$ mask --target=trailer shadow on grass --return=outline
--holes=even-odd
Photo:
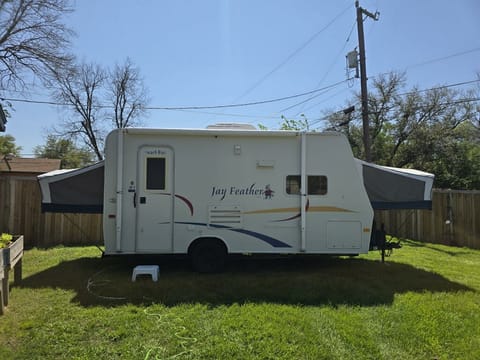
[[[335,306],[343,304],[365,306],[392,304],[395,294],[410,292],[452,292],[473,290],[463,285],[453,282],[437,274],[419,269],[409,265],[391,262],[386,264],[376,261],[354,258],[334,258],[314,256],[297,256],[289,258],[231,258],[226,271],[220,274],[200,274],[191,272],[187,258],[157,257],[111,258],[83,258],[67,261],[25,278],[18,286],[26,288],[58,288],[75,291],[73,301],[85,306],[116,306],[128,303],[137,304],[161,303],[170,306],[186,303],[201,303],[213,306],[248,302],[309,305],[331,304]],[[161,269],[158,283],[148,278],[140,278],[135,282],[131,282],[132,268],[139,264],[159,264]]]

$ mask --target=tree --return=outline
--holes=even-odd
[[[309,124],[308,120],[305,116],[304,114],[301,114],[302,119],[297,120],[291,119],[289,119],[282,115],[281,118],[283,120],[280,127],[280,130],[294,130],[301,131],[303,130],[308,131],[309,129]]]
[[[474,136],[473,125],[469,122],[463,122],[454,128],[448,127],[441,123],[423,127],[414,133],[409,145],[403,147],[400,156],[408,160],[408,167],[419,168],[435,174],[435,186],[442,188],[465,189],[480,189],[480,144],[474,140]]]
[[[109,99],[113,106],[113,125],[117,128],[124,128],[139,125],[139,120],[145,113],[145,109],[148,102],[147,90],[144,85],[143,80],[140,74],[139,68],[135,67],[128,57],[122,65],[115,65],[114,70],[109,73],[107,92]]]
[[[6,110],[5,112],[1,103],[0,104],[0,132],[5,132],[6,130],[7,117],[9,116],[8,112]]]
[[[55,91],[54,95],[57,100],[67,104],[69,110],[73,117],[67,119],[62,126],[63,130],[55,132],[61,137],[71,137],[75,139],[79,137],[89,148],[96,156],[100,160],[104,159],[102,151],[105,131],[103,124],[105,116],[100,100],[103,95],[102,92],[107,76],[105,70],[97,64],[89,63],[83,63],[69,69],[69,71],[56,73],[56,80],[58,87]]]
[[[60,70],[70,63],[71,57],[67,52],[73,32],[63,24],[62,17],[72,11],[67,0],[0,0],[0,90],[25,88],[25,76],[32,74],[44,80],[49,78],[52,70]]]
[[[34,147],[34,153],[37,158],[61,159],[61,168],[79,168],[93,163],[94,154],[86,148],[78,148],[73,141],[69,139],[65,139],[57,138],[51,134],[47,138],[45,145]]]
[[[83,142],[96,156],[99,161],[103,159],[103,146],[105,134],[109,128],[122,128],[140,124],[139,120],[145,113],[145,109],[148,101],[147,92],[139,71],[128,58],[124,64],[115,66],[114,71],[109,71],[94,63],[84,63],[74,66],[67,72],[56,73],[56,89],[53,95],[59,101],[65,103],[70,115],[62,125],[62,130],[56,130],[57,135],[64,137],[80,138]],[[106,120],[111,119],[111,126]]]
[[[22,147],[16,145],[15,143],[15,139],[13,136],[6,134],[8,135],[4,135],[0,136],[0,156],[8,155],[11,154],[15,156],[19,156],[22,149]]]
[[[297,120],[293,119],[289,119],[283,115],[281,117],[282,121],[280,124],[280,130],[301,131],[309,131],[310,127],[310,125],[308,120],[304,114],[300,114],[302,118]],[[258,124],[258,128],[261,130],[269,130],[267,129],[269,128],[262,124]]]
[[[480,158],[473,157],[479,150],[478,132],[475,128],[476,114],[475,102],[471,101],[473,97],[470,91],[462,92],[447,87],[438,87],[423,92],[416,88],[405,90],[405,74],[390,73],[373,79],[369,96],[369,110],[372,160],[376,163],[390,166],[415,168],[434,173],[436,177],[435,186],[466,189],[479,188],[478,169],[480,165]],[[356,157],[363,158],[364,154],[360,113],[358,108],[354,114],[348,115],[337,112],[328,119],[331,127],[346,134]],[[360,98],[357,94],[355,103]]]

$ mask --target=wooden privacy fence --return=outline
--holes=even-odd
[[[5,232],[24,235],[25,247],[47,247],[61,244],[66,245],[85,244],[83,245],[103,244],[102,225],[102,216],[98,214],[79,214],[41,213],[41,195],[39,186],[36,179],[17,177],[0,177],[0,232]],[[472,248],[480,248],[480,191],[433,190],[433,210],[393,210],[376,212],[377,224],[384,223],[387,233],[399,237],[449,245],[466,246]]]
[[[448,245],[461,246],[480,249],[480,191],[434,190],[432,196],[433,210],[400,210],[376,211],[375,216],[378,224],[384,223],[387,233],[398,237]]]
[[[41,213],[41,193],[37,180],[33,178],[15,177],[0,177],[0,232],[7,232],[13,234],[23,234],[25,247],[48,247],[56,245],[103,244],[102,225],[102,214],[73,214],[51,213]]]

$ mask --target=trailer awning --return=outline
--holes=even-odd
[[[357,168],[363,180],[365,188],[374,209],[431,209],[431,194],[434,178],[433,174],[411,169],[392,168],[369,163],[356,159]],[[57,170],[38,176],[42,194],[42,211],[51,212],[102,213],[103,209],[104,163],[103,161],[84,168],[71,170]]]
[[[432,209],[431,196],[434,178],[433,174],[417,170],[382,166],[356,159],[358,170],[362,177],[366,191],[371,202],[373,209],[379,210],[398,209]]]
[[[92,165],[80,169],[66,170],[58,170],[49,172],[38,176],[38,179],[42,194],[42,212],[90,213],[103,213],[104,167],[104,162],[102,161]]]

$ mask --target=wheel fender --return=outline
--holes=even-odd
[[[203,236],[201,237],[195,238],[195,239],[191,241],[190,246],[189,244],[187,253],[190,255],[195,246],[205,241],[210,241],[215,242],[222,245],[225,249],[227,254],[230,252],[226,243],[221,237],[213,236]]]
[[[217,238],[201,238],[194,242],[193,242],[189,248],[189,256],[191,259],[193,269],[200,273],[213,273],[222,271],[224,269],[228,254],[228,250],[224,242]]]

